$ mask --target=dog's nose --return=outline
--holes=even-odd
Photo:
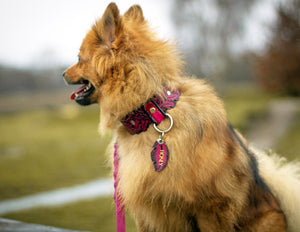
[[[65,70],[62,74],[63,79],[66,85],[69,85],[70,84],[66,77],[66,72]]]

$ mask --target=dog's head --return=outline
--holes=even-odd
[[[136,5],[132,6],[122,17],[117,7],[113,2],[107,8],[102,17],[93,25],[91,30],[87,34],[82,43],[78,57],[78,62],[66,70],[63,75],[65,80],[68,84],[81,84],[83,86],[71,94],[71,99],[82,105],[88,105],[94,103],[99,103],[101,110],[101,117],[104,111],[117,121],[155,95],[162,92],[163,86],[172,88],[171,83],[175,76],[178,76],[181,62],[172,46],[168,43],[164,41],[160,41],[150,29],[144,18],[143,13],[140,7]]]

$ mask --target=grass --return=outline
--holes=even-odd
[[[280,154],[284,155],[287,159],[291,161],[294,160],[300,160],[300,141],[299,143],[300,137],[300,111],[299,109],[294,119],[292,122],[289,128],[283,136],[277,145],[274,150],[279,154]]]
[[[247,131],[251,121],[259,117],[264,117],[265,115],[267,106],[273,96],[262,91],[256,88],[250,87],[251,88],[243,87],[243,88],[230,91],[226,94],[223,98],[225,104],[225,108],[228,114],[228,117],[231,122],[233,126],[243,133]]]
[[[111,232],[116,231],[115,224],[115,211],[113,202],[113,198],[100,198],[98,199],[94,199],[83,201],[73,204],[68,205],[61,207],[57,207],[41,208],[10,215],[5,215],[5,217],[16,220],[25,221],[29,223],[37,223],[45,225],[52,226],[69,229],[78,230],[90,231],[95,232]],[[128,215],[126,215],[126,231],[132,232],[136,231],[135,224],[132,218]]]
[[[38,110],[31,112],[1,115],[0,120],[0,129],[2,134],[0,144],[0,199],[7,199],[73,185],[83,183],[89,180],[109,175],[109,169],[106,164],[104,155],[109,139],[110,138],[100,138],[97,129],[99,118],[99,113],[96,108],[84,109],[80,111],[74,106],[66,106],[58,110]]]

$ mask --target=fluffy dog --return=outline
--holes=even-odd
[[[261,231],[266,232],[299,231],[300,206],[299,199],[300,193],[299,168],[298,164],[282,164],[283,160],[275,156],[271,157],[248,148],[245,139],[233,129],[228,119],[222,103],[212,88],[202,80],[182,77],[183,63],[172,43],[159,40],[149,27],[139,6],[133,5],[122,17],[115,3],[111,3],[100,20],[95,23],[82,42],[77,63],[65,71],[64,78],[70,84],[83,84],[84,86],[72,93],[71,98],[81,105],[99,103],[101,111],[100,129],[102,132],[108,129],[115,131],[119,156],[118,185],[118,195],[124,205],[134,216],[138,231],[174,232],[179,231],[225,232],[234,231]],[[142,122],[136,132],[136,122]]]

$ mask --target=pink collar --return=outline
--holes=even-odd
[[[176,103],[179,99],[180,95],[180,91],[178,90],[171,91],[164,87],[164,92],[163,97],[155,96],[143,105],[138,109],[130,113],[124,118],[120,121],[126,128],[130,134],[138,134],[142,132],[147,130],[147,129],[151,123],[155,123],[157,125],[166,118],[165,111],[171,108],[175,107]]]

